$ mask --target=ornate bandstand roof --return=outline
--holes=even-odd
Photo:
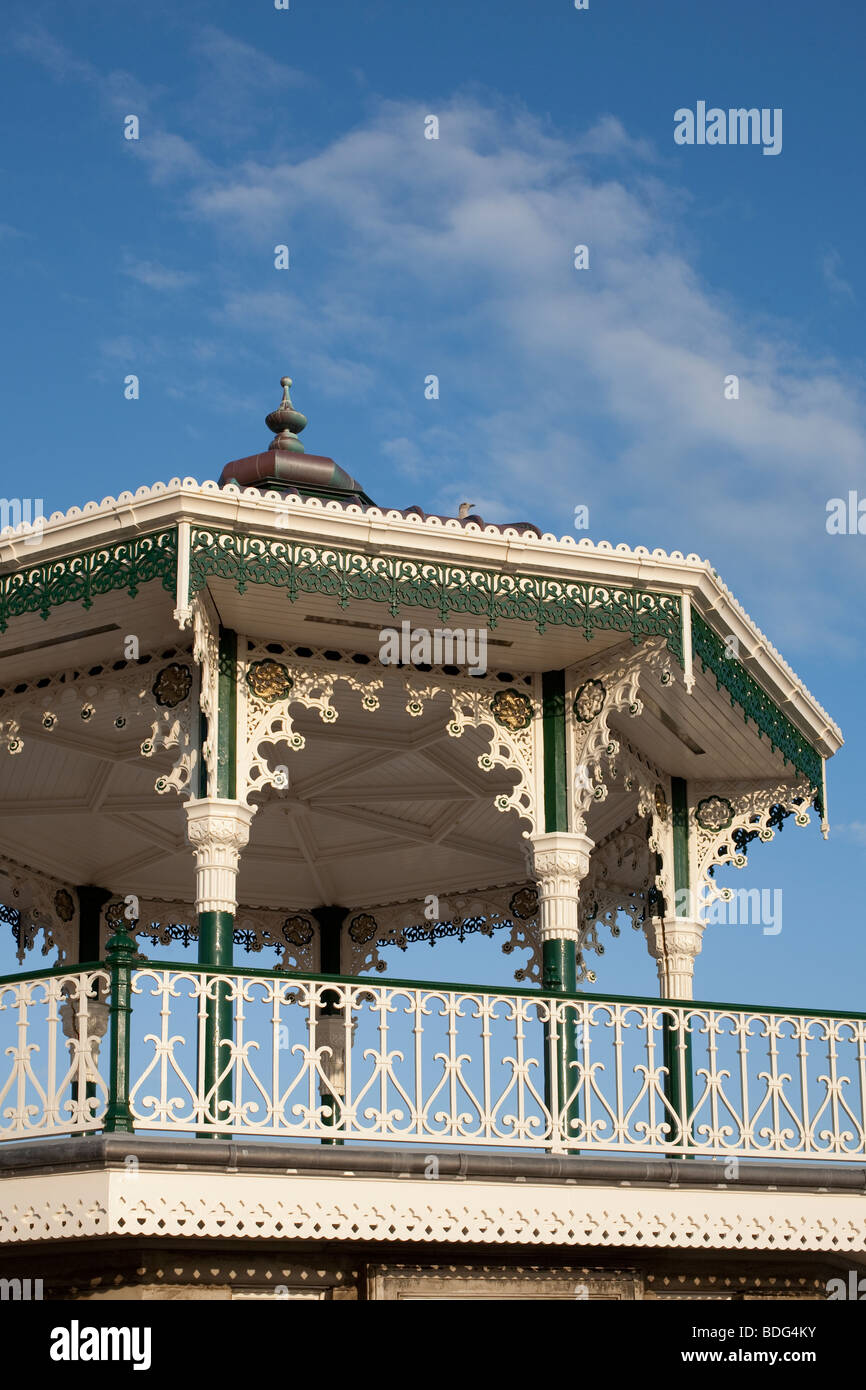
[[[841,732],[705,560],[690,554],[542,534],[528,522],[493,526],[473,514],[451,518],[373,505],[360,484],[330,459],[305,453],[298,437],[307,420],[292,406],[285,377],[284,398],[266,422],[276,437],[270,448],[224,466],[219,482],[176,478],[86,504],[0,534],[0,734],[10,755],[0,763],[5,854],[63,884],[94,883],[163,903],[188,903],[190,855],[180,799],[214,792],[217,754],[199,739],[193,707],[205,708],[202,658],[209,634],[237,633],[237,660],[246,672],[250,744],[246,787],[231,793],[259,808],[240,872],[239,897],[252,910],[305,910],[325,901],[359,909],[526,881],[525,833],[540,822],[544,672],[564,672],[574,734],[567,754],[586,795],[573,817],[601,847],[648,808],[640,780],[667,800],[672,776],[746,815],[745,788],[764,790],[770,811],[776,786],[799,790],[794,805],[825,807],[824,762],[841,746]],[[379,664],[380,632],[403,625],[487,630],[487,670],[476,675],[434,662],[388,669]],[[278,723],[267,700],[250,699],[249,673],[267,662],[286,673]],[[600,691],[608,694],[603,713],[592,706]]]

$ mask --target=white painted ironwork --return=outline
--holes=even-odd
[[[0,855],[0,901],[9,912],[17,915],[17,922],[12,927],[17,943],[17,960],[23,963],[41,931],[43,939],[40,953],[44,956],[56,948],[58,963],[64,963],[74,952],[74,946],[77,940],[79,911],[77,895],[67,882]]]
[[[387,903],[374,903],[352,908],[347,915],[342,939],[342,973],[354,976],[371,971],[385,973],[388,964],[381,953],[392,948],[405,951],[410,941],[416,941],[425,929],[434,934],[461,936],[461,928],[473,923],[484,923],[478,929],[482,935],[492,936],[495,931],[510,929],[510,936],[502,945],[502,952],[510,956],[515,950],[530,952],[514,979],[540,981],[541,953],[535,884],[521,879],[423,898],[416,898]]]
[[[0,1065],[0,1138],[6,1140],[100,1129],[107,1099],[105,1048],[100,1058],[100,1038],[107,1024],[105,999],[109,984],[108,972],[102,970],[0,981],[0,1053],[5,1060]]]
[[[130,1105],[136,1129],[316,1140],[327,1139],[574,1152],[860,1162],[866,1158],[866,1019],[662,1001],[544,996],[539,992],[452,989],[428,984],[303,978],[152,966],[134,967],[132,980]],[[108,1101],[106,1019],[108,971],[95,970],[0,982],[0,1138],[11,1139],[98,1130]],[[219,993],[232,1004],[232,1035],[223,1039],[220,1075],[205,1082],[205,1024]],[[555,1050],[570,1035],[574,1043],[567,1094],[558,1091],[564,1070]]]
[[[364,980],[339,982],[150,968],[133,973],[133,1078],[131,1106],[137,1128],[293,1138],[340,1138],[384,1142],[643,1154],[860,1161],[866,1157],[866,1020],[651,1001],[584,999]],[[205,1092],[203,1042],[207,1010],[221,982],[234,1011],[234,1038],[223,1040],[224,1064],[209,1092]],[[570,1093],[558,1096],[555,1047],[573,1027],[576,1049]],[[332,1086],[333,1016],[323,1033],[321,1021],[326,1004],[342,1021],[340,1090]],[[233,1098],[216,1103],[230,1079]]]
[[[95,741],[94,754],[103,757],[109,749],[115,758],[129,746],[129,731],[148,732],[139,745],[140,756],[161,761],[164,751],[175,752],[172,766],[159,772],[153,785],[160,795],[171,790],[188,796],[198,755],[193,731],[198,725],[198,698],[189,651],[180,645],[157,653],[134,659],[124,658],[111,665],[61,671],[50,678],[41,677],[17,686],[13,692],[0,692],[0,745],[11,755],[20,754],[27,740],[56,740],[61,747],[78,747],[81,727],[89,728]],[[168,692],[168,700],[157,698],[154,681],[175,666],[182,677],[188,672],[188,682]]]
[[[698,889],[695,895],[695,916],[703,916],[715,901],[731,901],[735,890],[717,883],[717,870],[730,865],[739,869],[747,867],[748,848],[737,849],[737,832],[754,835],[760,844],[772,841],[781,822],[773,813],[778,809],[791,816],[796,827],[809,826],[813,792],[807,780],[801,777],[783,781],[768,781],[763,784],[727,781],[693,782],[689,788],[692,803],[689,814],[689,828],[697,870]],[[718,814],[718,824],[714,824],[708,813]],[[706,808],[702,820],[701,807]]]
[[[279,971],[313,973],[319,968],[318,937],[314,920],[308,910],[297,908],[279,909],[244,906],[239,904],[234,917],[234,944],[248,954],[270,949],[276,952],[279,962],[273,968]],[[128,899],[113,898],[103,906],[100,921],[100,952],[104,953],[109,939],[121,924],[138,946],[137,958],[147,960],[152,946],[169,947],[176,943],[183,949],[198,941],[199,929],[195,903],[130,895]]]

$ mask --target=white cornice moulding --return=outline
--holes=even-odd
[[[108,1237],[116,1244],[144,1237],[323,1241],[417,1243],[429,1249],[432,1243],[638,1249],[854,1253],[866,1250],[861,1195],[798,1190],[765,1191],[723,1184],[721,1164],[719,1188],[692,1189],[664,1187],[376,1178],[346,1176],[183,1171],[175,1168],[86,1171],[11,1177],[0,1181],[0,1243],[12,1244]]]

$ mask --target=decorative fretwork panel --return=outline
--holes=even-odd
[[[511,791],[498,793],[493,801],[499,811],[515,811],[528,826],[523,832],[525,837],[538,827],[538,771],[536,767],[536,722],[541,712],[538,698],[530,678],[519,678],[506,690],[491,680],[409,672],[406,676],[407,710],[411,716],[421,716],[427,704],[446,693],[451,705],[451,717],[446,726],[448,736],[461,738],[466,729],[481,729],[489,739],[488,749],[477,757],[477,766],[486,773],[497,767],[518,773],[517,779]]]
[[[635,718],[641,714],[643,707],[639,692],[642,683],[652,675],[663,688],[675,679],[670,651],[658,639],[644,642],[639,651],[617,649],[583,663],[569,672],[570,706],[568,721],[574,782],[573,791],[574,829],[586,834],[586,818],[593,804],[606,800],[620,766],[630,764],[630,774],[642,796],[647,796],[644,778],[636,763],[637,755],[630,749],[631,758],[624,755],[620,740],[610,731],[610,717],[616,713]],[[647,813],[652,811],[652,795],[647,800]]]
[[[273,950],[278,960],[275,970],[312,973],[319,967],[318,926],[307,910],[258,908],[239,905],[235,916],[233,944],[247,955]],[[192,903],[141,898],[132,895],[123,899],[115,899],[105,905],[102,915],[101,932],[102,948],[121,924],[138,943],[138,959],[147,959],[147,945],[166,948],[175,942],[185,950],[198,941],[199,932],[195,907]]]
[[[715,879],[716,869],[726,865],[742,868],[747,864],[749,846],[756,839],[762,843],[770,841],[788,817],[793,817],[795,825],[803,827],[810,823],[809,813],[814,794],[807,780],[802,778],[792,782],[765,783],[762,787],[740,782],[695,783],[690,786],[690,831],[693,838],[698,869],[698,909],[705,908],[715,899],[730,900],[734,892],[729,888],[720,888]]]
[[[667,901],[673,890],[669,870],[672,855],[671,842],[670,779],[666,773],[626,740],[618,740],[612,753],[606,755],[607,763],[606,781],[612,790],[620,789],[626,793],[636,795],[636,813],[646,821],[645,835],[651,881],[647,886],[652,911],[656,911],[661,903]],[[627,835],[634,835],[633,828],[622,827]],[[609,839],[615,842],[617,832]]]
[[[780,751],[787,762],[808,781],[814,795],[822,789],[822,758],[748,672],[738,658],[732,655],[730,648],[697,612],[692,613],[692,636],[694,656],[701,661],[703,671],[709,671],[715,678],[718,690],[724,687],[729,693],[732,705],[738,704],[744,712],[745,718],[753,722],[759,734],[767,737],[773,748]]]
[[[37,730],[42,739],[67,731],[91,730],[96,756],[112,757],[112,741],[117,749],[128,746],[129,730],[140,730],[140,754],[148,758],[165,749],[175,754],[171,770],[158,774],[154,788],[161,793],[173,790],[186,795],[198,757],[196,749],[198,682],[191,652],[175,647],[163,651],[78,669],[69,669],[51,677],[43,677],[0,691],[0,742],[12,755],[22,752],[28,726]]]
[[[621,631],[636,643],[649,636],[662,636],[678,660],[682,662],[681,596],[577,580],[560,579],[484,569],[470,565],[350,551],[315,541],[249,535],[212,528],[191,528],[190,590],[193,595],[204,587],[210,576],[231,580],[242,594],[252,584],[267,584],[284,590],[290,602],[310,592],[335,598],[343,609],[354,600],[383,603],[394,618],[403,607],[419,607],[447,622],[455,614],[480,620],[492,629],[503,619],[531,620],[541,633],[552,625],[581,629],[588,641],[597,630]]]
[[[97,596],[112,591],[122,590],[134,597],[143,584],[159,578],[164,589],[171,593],[175,591],[177,559],[177,527],[172,527],[163,531],[108,543],[98,548],[74,555],[57,557],[29,566],[25,565],[0,575],[0,632],[6,632],[10,618],[26,613],[38,613],[46,619],[52,608],[70,602],[79,602],[88,610]]]
[[[581,934],[578,955],[578,983],[596,982],[596,973],[587,964],[586,957],[590,952],[600,957],[605,954],[605,946],[599,936],[600,928],[606,928],[614,939],[621,935],[620,920],[624,916],[634,930],[641,930],[649,914],[655,910],[658,894],[655,884],[655,857],[651,848],[651,837],[638,816],[596,845],[590,857],[590,872],[580,885]]]
[[[501,930],[509,930],[509,938],[502,946],[503,953],[511,955],[515,950],[527,950],[530,956],[515,973],[515,980],[540,982],[541,962],[537,892],[533,883],[511,883],[433,898],[356,908],[349,913],[343,929],[343,967],[345,974],[356,975],[372,970],[382,973],[388,968],[381,951],[395,949],[405,952],[410,945],[422,942],[434,947],[437,940],[453,937],[462,942],[467,936],[478,933],[488,937]]]
[[[326,649],[285,645],[277,642],[253,644],[249,641],[238,662],[239,747],[238,751],[239,793],[248,802],[249,795],[266,787],[285,790],[288,785],[287,771],[270,765],[264,749],[284,743],[292,752],[302,749],[306,740],[294,727],[290,707],[294,705],[317,711],[324,724],[332,724],[339,715],[333,699],[338,681],[359,695],[361,708],[372,713],[378,710],[384,682],[382,667],[369,656],[331,653]]]
[[[44,935],[41,950],[43,956],[56,948],[58,964],[73,958],[78,937],[79,911],[77,895],[71,885],[52,876],[20,864],[4,856],[0,856],[0,901],[3,905],[2,919],[8,923],[16,940],[17,958],[22,963],[28,951],[32,949],[40,932]]]

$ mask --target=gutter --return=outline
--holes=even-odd
[[[866,1166],[854,1163],[837,1165],[739,1160],[737,1178],[726,1179],[722,1160],[571,1156],[526,1153],[510,1154],[418,1148],[411,1151],[369,1147],[353,1149],[274,1142],[256,1143],[140,1135],[98,1135],[11,1143],[0,1145],[0,1184],[6,1178],[109,1169],[128,1169],[127,1159],[134,1155],[143,1169],[319,1176],[370,1177],[391,1181],[423,1179],[429,1174],[429,1157],[436,1155],[440,1180],[556,1185],[642,1187],[676,1190],[702,1188],[866,1194]]]

